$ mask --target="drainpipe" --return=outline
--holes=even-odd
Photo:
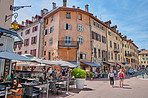
[[[91,20],[89,16],[89,20],[90,32],[90,36],[91,46],[91,63],[93,60],[92,56],[93,58],[93,54],[92,53],[93,53],[92,49],[93,51],[93,46],[92,35],[92,31]]]

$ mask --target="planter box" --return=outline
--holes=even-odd
[[[77,78],[76,81],[76,88],[79,89],[83,89],[84,87],[84,85],[85,79]]]

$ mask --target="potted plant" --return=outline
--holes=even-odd
[[[93,79],[94,74],[91,72],[90,73],[90,77],[92,81]]]
[[[83,89],[86,76],[86,71],[81,69],[78,67],[79,68],[75,68],[71,71],[71,75],[75,77],[76,79],[76,88],[79,89]]]

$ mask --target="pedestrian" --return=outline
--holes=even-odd
[[[114,89],[114,83],[115,77],[113,71],[111,70],[108,75],[108,79],[110,79],[110,84]]]
[[[62,73],[62,78],[65,78],[65,74],[66,76],[65,70],[62,70],[61,75]]]
[[[122,87],[123,87],[124,75],[123,70],[121,68],[120,71],[118,74],[118,75],[120,82],[120,86],[121,88],[121,84],[122,82]]]

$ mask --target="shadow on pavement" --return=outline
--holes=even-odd
[[[130,87],[123,87],[123,89],[133,89]]]
[[[131,85],[125,84],[122,85],[125,86],[129,86]]]

